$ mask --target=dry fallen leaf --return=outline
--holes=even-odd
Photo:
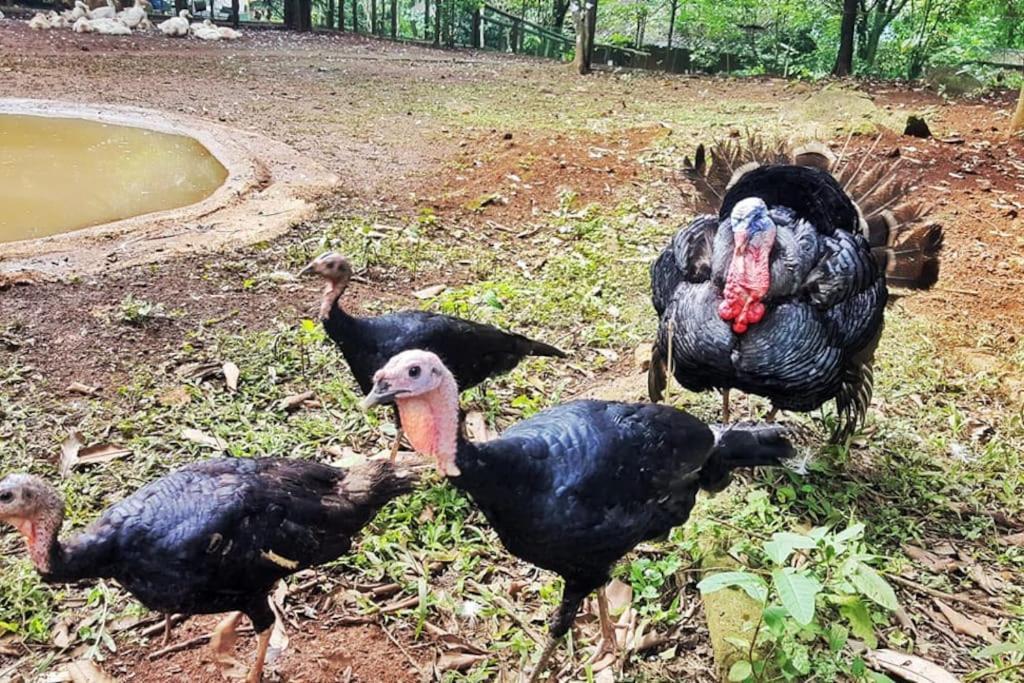
[[[65,668],[66,673],[70,675],[72,683],[116,683],[115,679],[110,676],[94,662],[85,660],[69,663]]]
[[[1019,532],[1017,533],[1005,536],[999,538],[999,542],[1005,545],[1011,545],[1020,547],[1024,547],[1024,532]]]
[[[454,671],[465,671],[481,661],[487,659],[487,655],[448,652],[441,655],[437,660],[436,667],[439,672]]]
[[[958,612],[944,603],[940,600],[936,598],[934,602],[955,632],[965,635],[981,638],[991,643],[998,642],[994,635],[989,631],[987,627]]]
[[[927,569],[934,572],[945,572],[955,568],[958,563],[954,560],[941,557],[925,549],[909,544],[904,544],[903,549],[908,557],[921,564]]]
[[[288,396],[280,400],[278,404],[278,409],[283,411],[290,412],[295,410],[302,406],[304,402],[311,400],[315,397],[315,393],[312,391],[308,391]]]
[[[99,392],[99,388],[94,386],[90,386],[79,382],[73,382],[65,388],[70,393],[76,393],[88,396],[96,396]]]
[[[990,595],[998,595],[1001,589],[1001,581],[987,573],[980,564],[971,564],[968,568],[967,573],[968,577],[983,590]]]
[[[238,382],[240,375],[240,371],[238,367],[235,363],[228,361],[223,364],[222,369],[225,379],[225,383],[228,390],[233,393],[237,391],[238,386]]]
[[[222,439],[207,434],[201,431],[191,428],[184,428],[181,433],[181,437],[187,440],[197,444],[213,448],[220,451],[227,451],[227,444]]]
[[[162,406],[169,407],[176,407],[188,404],[192,399],[185,386],[178,386],[169,390],[160,396],[158,401]]]
[[[467,436],[473,441],[483,442],[495,439],[497,435],[487,424],[486,419],[483,413],[478,411],[471,411],[465,415],[464,424]]]
[[[914,655],[887,649],[869,651],[865,656],[865,660],[871,668],[893,674],[898,678],[914,683],[961,683],[958,678],[941,667],[935,664]]]
[[[130,455],[130,450],[115,445],[105,444],[86,447],[82,435],[77,431],[71,431],[61,446],[61,456],[59,464],[59,472],[61,477],[66,477],[76,467],[93,464],[101,464]]]
[[[418,299],[424,300],[433,298],[439,295],[447,289],[447,285],[443,284],[432,285],[414,292],[413,296]]]

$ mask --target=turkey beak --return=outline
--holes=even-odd
[[[314,274],[314,267],[316,262],[315,260],[310,263],[297,274],[300,277],[308,276]]]
[[[734,255],[738,256],[742,254],[746,251],[749,233],[746,225],[743,225],[741,229],[733,232],[734,244]]]
[[[360,404],[360,408],[365,411],[374,406],[390,404],[394,403],[397,396],[408,392],[405,390],[396,390],[391,388],[390,383],[385,380],[380,380],[375,383],[371,391],[363,400]]]

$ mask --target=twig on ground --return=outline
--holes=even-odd
[[[1022,619],[1023,617],[998,608],[992,607],[980,602],[976,599],[967,598],[930,588],[895,574],[884,575],[895,582],[921,594],[955,602],[973,607],[975,609],[997,617],[1012,619]]]

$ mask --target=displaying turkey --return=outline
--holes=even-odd
[[[561,637],[567,633],[584,598],[608,582],[613,565],[640,542],[662,536],[687,520],[699,490],[724,489],[734,468],[781,464],[795,453],[779,427],[736,428],[732,431],[714,431],[694,417],[670,406],[587,400],[573,402],[546,410],[508,429],[500,438],[482,443],[469,442],[460,430],[459,395],[454,376],[434,353],[416,350],[396,355],[375,377],[375,384],[363,405],[395,403],[415,451],[435,459],[439,470],[474,500],[511,554],[564,577],[563,599],[550,620],[550,638],[530,680],[536,680]],[[602,589],[598,599],[604,650],[615,647],[615,634]]]
[[[565,358],[565,353],[554,347],[518,334],[503,331],[493,326],[421,310],[408,310],[375,317],[354,317],[342,308],[340,301],[353,275],[353,269],[345,258],[335,253],[326,253],[309,264],[301,273],[319,275],[327,281],[320,309],[324,329],[341,351],[364,395],[372,390],[374,374],[393,356],[410,349],[424,349],[435,353],[442,358],[454,374],[460,391],[474,387],[489,378],[511,371],[526,356],[547,356]],[[400,430],[391,453],[394,458],[401,436]]]
[[[833,441],[848,439],[862,423],[872,397],[874,355],[882,330],[889,288],[927,289],[937,282],[943,233],[940,226],[927,222],[922,205],[914,201],[891,159],[867,167],[867,154],[858,164],[836,157],[825,145],[812,143],[787,154],[783,145],[754,137],[720,143],[707,152],[701,145],[687,171],[706,200],[717,208],[717,215],[701,215],[679,231],[651,267],[652,300],[660,321],[648,377],[651,400],[662,400],[669,366],[682,387],[694,391],[717,389],[723,391],[723,421],[729,421],[728,392],[733,388],[768,398],[775,410],[810,411],[834,399],[838,412]]]
[[[247,681],[259,682],[275,616],[267,597],[278,580],[306,568],[334,560],[348,551],[353,538],[389,500],[412,490],[417,479],[387,462],[373,461],[344,470],[308,461],[272,458],[259,459],[225,458],[191,464],[152,482],[110,508],[86,530],[63,542],[58,538],[64,519],[64,504],[58,492],[41,478],[17,473],[0,480],[0,521],[13,525],[26,539],[30,558],[46,583],[68,583],[86,579],[113,578],[152,611],[193,615],[236,611],[217,626],[211,641],[218,663],[230,664],[236,626],[242,613],[249,618],[258,637],[257,655]]]

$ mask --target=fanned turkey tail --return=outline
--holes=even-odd
[[[699,144],[693,161],[684,159],[684,172],[709,207],[720,207],[728,192],[750,172],[763,166],[783,164],[815,168],[830,174],[855,204],[860,231],[871,245],[873,255],[886,274],[887,285],[895,289],[914,290],[927,289],[936,284],[939,274],[939,259],[944,237],[942,227],[928,219],[927,206],[913,198],[909,182],[899,172],[900,159],[885,159],[875,162],[868,161],[880,139],[856,161],[846,154],[846,147],[838,156],[821,142],[810,142],[792,149],[779,139],[768,138],[755,133],[743,138],[730,138],[716,142],[709,147]]]
[[[787,429],[778,425],[756,424],[738,425],[709,425],[717,438],[713,451],[701,470],[700,477],[701,488],[713,492],[721,491],[730,483],[732,470],[761,466],[774,467],[788,467],[799,455],[789,438]]]

